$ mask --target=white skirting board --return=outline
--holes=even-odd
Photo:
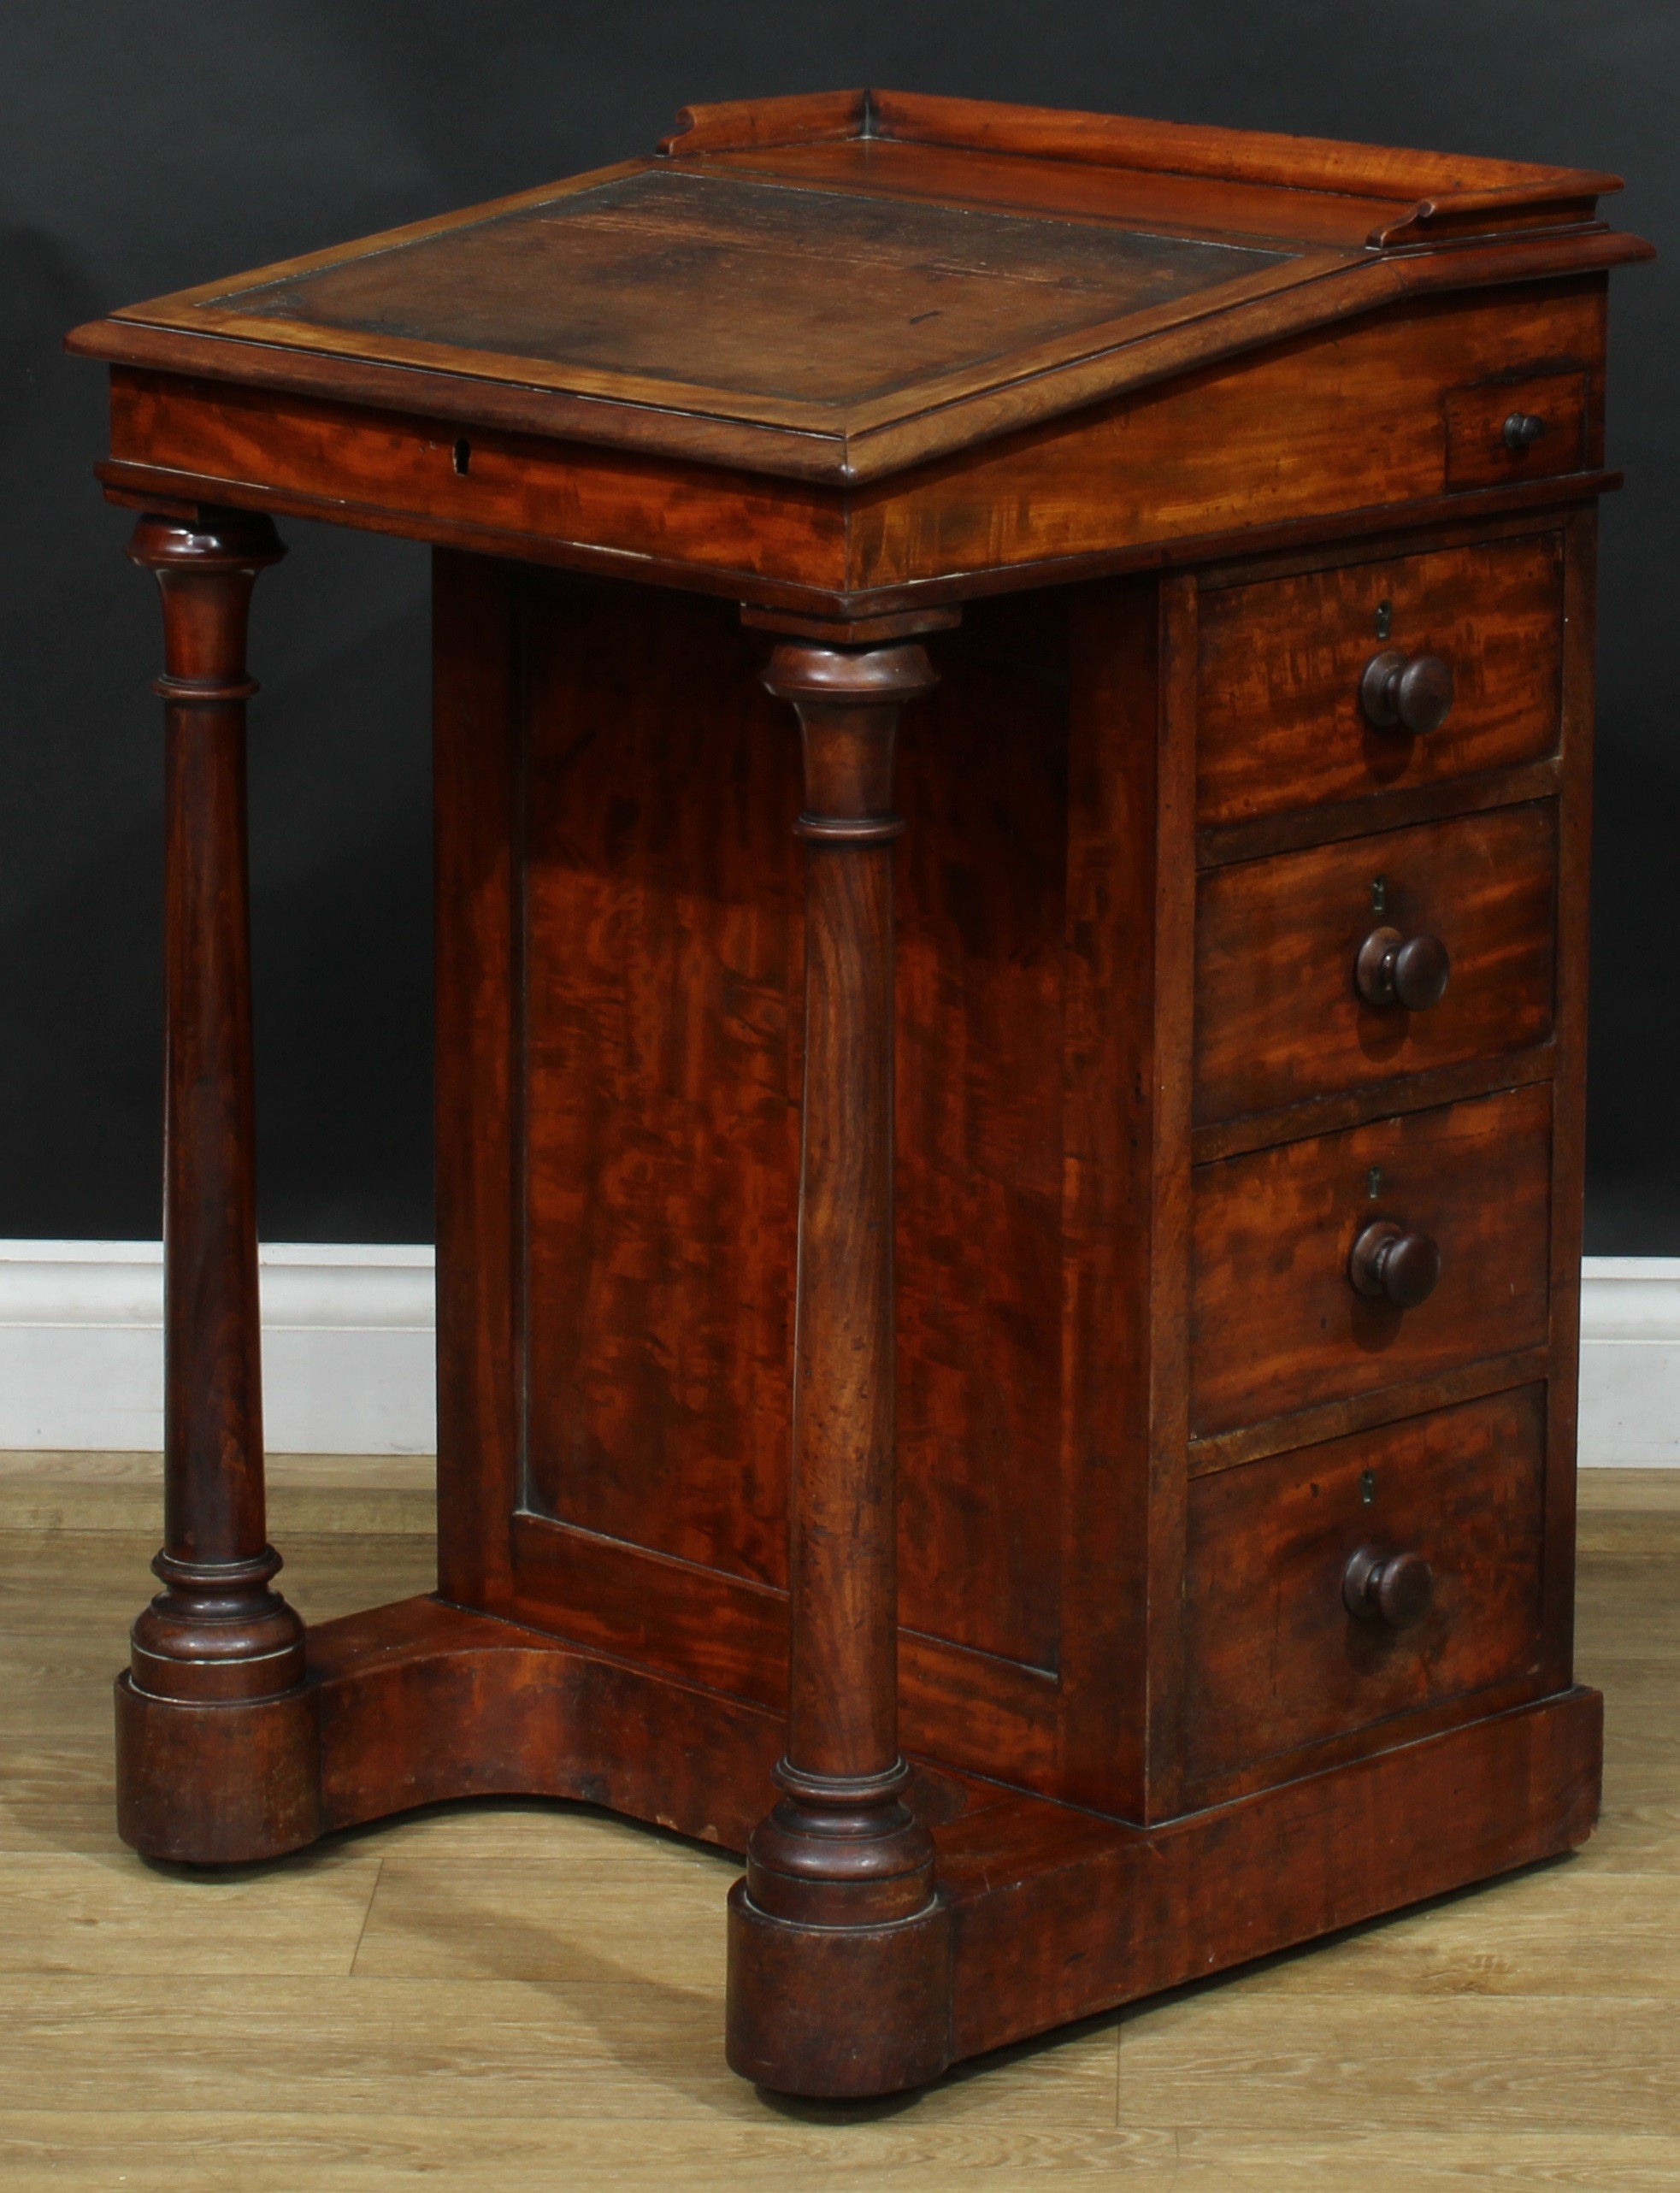
[[[298,1453],[430,1453],[435,1447],[433,1255],[427,1246],[270,1244],[261,1250],[265,1433],[271,1451]],[[148,1451],[162,1446],[162,1253],[158,1242],[0,1241],[0,1449]],[[1583,1269],[1580,1459],[1584,1465],[1680,1466],[1680,1259],[1587,1259]]]
[[[1579,1459],[1586,1465],[1680,1467],[1680,1258],[1589,1258],[1583,1260]]]
[[[429,1246],[267,1244],[260,1254],[265,1441],[271,1452],[300,1453],[428,1453],[435,1451],[433,1252]],[[162,1274],[161,1242],[0,1241],[0,1449],[147,1451],[162,1447]]]

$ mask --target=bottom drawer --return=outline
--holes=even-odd
[[[1187,1557],[1187,1774],[1197,1783],[1536,1670],[1540,1656],[1545,1387],[1536,1384],[1209,1476],[1190,1485]],[[1348,1565],[1359,1556],[1392,1564],[1368,1577],[1362,1614],[1348,1610]]]

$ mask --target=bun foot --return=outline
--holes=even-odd
[[[737,1882],[728,1899],[728,2060],[735,2072],[773,2090],[810,2098],[861,2100],[925,2084],[948,2066],[951,2055],[952,1925],[949,1908],[936,1901],[909,1917],[868,1926],[817,1925],[771,1917],[752,1904],[745,1881]]]
[[[115,1685],[118,1831],[124,1841],[148,1859],[223,1866],[274,1858],[315,1842],[321,1832],[319,1687],[312,1679],[266,1700],[186,1704],[139,1691],[126,1671]]]

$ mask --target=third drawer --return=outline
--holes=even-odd
[[[1205,1436],[1543,1344],[1549,1335],[1551,1084],[1544,1082],[1200,1165],[1193,1173],[1192,1435]],[[1371,1226],[1391,1226],[1439,1251],[1439,1278],[1426,1299],[1408,1308],[1359,1293],[1350,1276],[1350,1260],[1359,1239]]]

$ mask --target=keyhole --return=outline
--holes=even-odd
[[[470,442],[465,438],[461,438],[454,444],[453,457],[453,469],[457,475],[465,475],[469,472],[472,453]]]

